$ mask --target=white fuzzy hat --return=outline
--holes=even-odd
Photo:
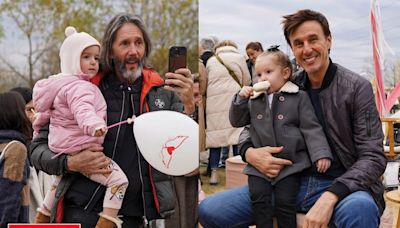
[[[74,27],[69,26],[65,29],[65,33],[66,37],[60,49],[61,73],[66,74],[71,74],[75,75],[83,73],[80,66],[80,61],[81,55],[84,49],[91,46],[96,45],[100,47],[100,43],[94,38],[88,34],[84,32],[78,33]]]

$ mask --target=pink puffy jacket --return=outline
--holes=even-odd
[[[37,134],[42,126],[50,122],[49,133],[49,148],[56,153],[73,153],[89,147],[94,144],[102,144],[105,137],[93,137],[94,133],[97,128],[106,127],[106,103],[98,87],[91,83],[88,75],[80,75],[76,76],[59,74],[39,81],[35,84],[33,95],[33,101],[36,111],[40,113],[37,117],[33,125],[35,131]]]

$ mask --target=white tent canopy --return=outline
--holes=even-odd
[[[390,116],[392,118],[400,118],[400,110],[398,110],[398,111]]]

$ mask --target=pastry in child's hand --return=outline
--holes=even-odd
[[[254,99],[256,98],[263,93],[267,92],[267,91],[270,86],[270,85],[269,81],[261,81],[263,82],[259,82],[253,85],[253,94],[250,98],[250,99]]]
[[[260,82],[259,82],[253,85],[253,90],[257,92],[266,92],[270,86],[270,85],[269,81],[262,81]]]

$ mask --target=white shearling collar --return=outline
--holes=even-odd
[[[298,93],[299,89],[299,87],[295,84],[289,81],[287,81],[281,88],[279,91],[279,92],[294,93]]]

